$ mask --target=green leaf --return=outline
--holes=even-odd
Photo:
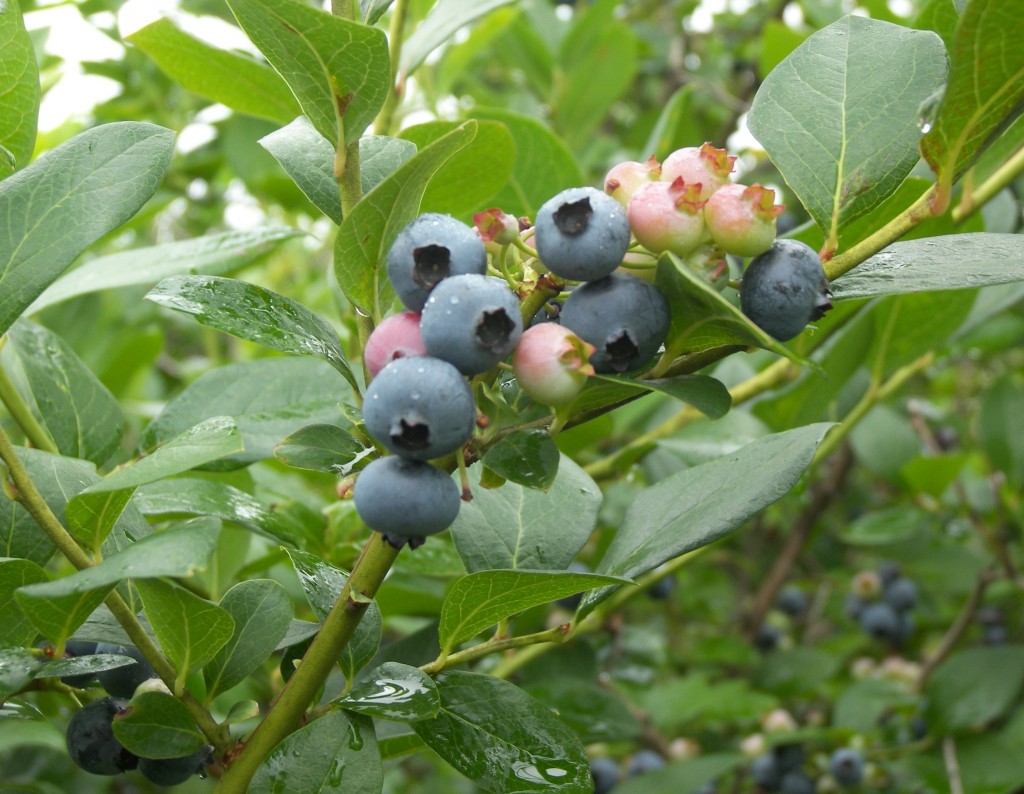
[[[467,122],[417,153],[362,199],[344,220],[335,241],[334,262],[335,276],[344,294],[353,304],[376,317],[384,313],[392,301],[394,294],[384,270],[387,252],[398,233],[417,216],[423,193],[430,179],[446,161],[472,141],[476,133],[476,122]]]
[[[543,430],[514,431],[486,452],[483,458],[483,465],[503,478],[521,485],[546,491],[553,483],[558,471],[560,456],[558,448],[548,432]]]
[[[1024,280],[1024,237],[1014,234],[970,233],[899,242],[892,244],[831,284],[834,300],[842,300],[926,291],[967,289]]]
[[[34,674],[34,678],[44,678],[92,674],[131,665],[137,662],[133,659],[119,654],[102,653],[88,656],[71,657],[45,662],[40,666]]]
[[[425,191],[421,202],[420,211],[445,213],[457,216],[466,216],[487,206],[487,202],[505,185],[511,173],[518,147],[507,127],[497,121],[478,121],[476,135],[468,145],[449,159],[432,178]],[[401,133],[402,138],[412,142],[421,150],[456,128],[458,123],[435,121],[404,128]]]
[[[119,122],[91,128],[41,156],[35,163],[0,182],[0,217],[5,219],[0,229],[0,334],[5,333],[22,312],[64,271],[85,248],[132,217],[157,189],[169,162],[175,140],[171,131],[147,123]]]
[[[272,69],[248,56],[214,47],[180,30],[170,19],[162,18],[125,37],[155,61],[162,71],[187,90],[242,113],[283,123],[291,121],[301,111],[287,84]]]
[[[746,759],[740,754],[718,752],[674,763],[626,781],[615,789],[616,794],[644,794],[655,791],[670,791],[674,794],[700,794],[706,784],[729,778],[729,774],[742,765]]]
[[[134,502],[145,515],[182,514],[215,516],[256,530],[272,539],[295,545],[299,543],[303,533],[302,528],[286,514],[274,510],[252,496],[224,483],[190,478],[180,478],[151,483],[135,493]]]
[[[338,180],[334,174],[335,151],[332,144],[322,136],[304,116],[300,116],[286,126],[260,139],[259,143],[276,159],[300,189],[314,205],[337,224],[341,225],[342,217]],[[415,144],[385,136],[362,137],[359,142],[361,191],[366,194],[416,152]]]
[[[917,161],[919,106],[941,87],[946,74],[945,50],[940,38],[930,31],[918,31],[859,16],[847,16],[813,34],[765,78],[751,106],[747,124],[834,248],[841,227],[880,203],[898,187]]]
[[[458,552],[469,572],[497,569],[515,569],[564,571],[586,542],[594,528],[601,499],[601,491],[591,478],[570,458],[563,456],[554,482],[546,493],[510,482],[497,489],[475,488],[473,501],[462,504],[451,531]],[[478,464],[471,468],[479,476],[482,467]]]
[[[787,493],[799,479],[831,424],[821,423],[798,428],[762,438],[716,460],[681,471],[640,492],[628,509],[624,520],[598,566],[598,572],[628,578],[633,578],[669,560],[718,540],[739,526],[749,518]],[[584,595],[580,617],[611,592],[606,589]]]
[[[400,75],[406,76],[414,72],[427,56],[438,47],[450,42],[455,33],[493,10],[508,4],[511,0],[482,0],[468,5],[460,0],[439,0],[433,6],[427,16],[416,28],[412,35],[408,37],[402,49],[398,71]]]
[[[341,593],[348,578],[348,574],[312,554],[291,549],[284,549],[291,560],[310,605],[321,623],[325,621]],[[339,662],[347,679],[351,682],[357,672],[373,658],[379,648],[383,627],[383,621],[380,609],[375,601],[371,601],[361,619]]]
[[[242,28],[291,88],[304,114],[323,137],[335,144],[343,141],[345,146],[357,141],[383,104],[389,89],[391,70],[386,36],[383,31],[311,7],[295,0],[229,0],[228,4]]]
[[[889,297],[872,312],[875,322],[872,347],[867,357],[875,371],[885,376],[932,350],[939,349],[943,342],[952,335],[969,314],[976,293],[947,291],[929,291]]]
[[[32,719],[10,716],[0,721],[0,753],[8,754],[13,750],[19,748],[49,748],[61,754],[66,753],[66,736],[64,731],[37,712]]]
[[[1024,54],[1019,45],[1024,36],[1024,18],[1014,3],[974,1],[968,3],[957,25],[953,40],[949,79],[934,121],[924,120],[931,127],[920,143],[921,154],[947,187],[957,180],[1004,128],[1020,115],[1024,98]]]
[[[702,135],[694,108],[699,96],[695,83],[687,83],[676,90],[665,104],[641,151],[646,156],[654,156],[661,161],[669,154],[677,149],[692,145]]]
[[[343,428],[327,424],[312,424],[299,429],[282,440],[274,449],[274,456],[287,465],[298,468],[326,472],[346,476],[362,468],[370,462],[375,451],[373,447],[366,447]]]
[[[548,704],[559,716],[585,743],[619,741],[641,737],[644,732],[644,728],[620,696],[614,691],[600,685],[595,681],[558,674],[524,684],[526,692],[539,701]]]
[[[515,143],[515,158],[510,175],[504,186],[490,199],[490,203],[517,217],[522,216],[534,217],[542,204],[562,190],[584,184],[584,178],[570,148],[546,126],[537,119],[505,109],[473,107],[469,112],[471,119],[500,121],[510,132]]]
[[[172,276],[161,281],[146,297],[164,307],[193,316],[199,323],[281,352],[322,358],[327,361],[358,390],[358,385],[341,348],[337,333],[328,322],[300,303],[261,287],[232,279],[212,276]]]
[[[913,506],[903,505],[873,510],[855,519],[843,529],[839,536],[843,542],[851,545],[868,547],[895,544],[909,539],[915,535],[929,530],[934,520],[927,512]]]
[[[439,641],[443,652],[450,653],[456,645],[473,637],[485,629],[512,615],[530,608],[598,587],[628,583],[626,580],[586,573],[516,570],[486,570],[470,574],[457,580],[448,592],[442,609],[439,630]]]
[[[343,698],[336,700],[336,704],[347,710],[383,719],[409,722],[437,717],[440,707],[440,700],[433,680],[417,668],[395,662],[387,662],[372,671]]]
[[[941,663],[929,680],[926,690],[930,722],[933,718],[939,731],[953,731],[979,728],[1006,714],[1016,702],[1024,685],[1024,645],[1006,645],[991,647],[974,647],[959,651]]]
[[[636,386],[643,390],[660,392],[691,405],[711,419],[718,419],[727,414],[732,405],[732,398],[726,386],[713,377],[698,375],[682,375],[669,378],[643,379],[632,379],[624,377],[607,375],[598,375],[602,380],[629,385]]]
[[[61,337],[44,327],[22,320],[14,324],[8,331],[8,337],[18,355],[41,420],[62,455],[103,464],[120,445],[124,422],[118,401],[86,366],[74,351]]]
[[[579,738],[544,705],[510,683],[479,673],[449,671],[436,677],[442,710],[437,718],[413,723],[414,730],[427,745],[456,769],[486,791],[541,791],[586,794],[593,791],[588,759]]]
[[[158,579],[134,579],[134,583],[142,599],[146,616],[165,654],[178,672],[178,682],[183,686],[186,675],[210,661],[231,638],[234,630],[234,621],[224,609],[203,599],[180,586]]]
[[[659,259],[655,284],[668,301],[671,314],[670,326],[666,342],[666,350],[674,357],[690,352],[698,352],[718,347],[737,345],[762,347],[799,362],[798,357],[785,346],[779,343],[753,323],[734,305],[728,301],[702,277],[692,271],[676,256],[668,254]]]
[[[294,613],[289,595],[281,585],[271,579],[242,581],[227,591],[219,605],[232,619],[234,623],[233,635],[204,668],[208,699],[239,684],[272,654],[290,626]]]
[[[295,731],[280,742],[257,770],[248,789],[249,794],[279,794],[285,790],[306,794],[373,794],[381,792],[383,787],[383,771],[373,724],[369,718],[335,709]]]
[[[327,363],[316,358],[275,357],[233,363],[206,371],[169,402],[164,409],[145,429],[139,441],[140,448],[149,449],[160,445],[196,424],[215,416],[229,416],[235,421],[241,435],[244,450],[206,465],[218,469],[231,468],[273,457],[275,446],[291,433],[311,422],[340,422],[345,418],[340,403],[351,398],[351,388]]]
[[[197,273],[220,275],[235,271],[251,263],[286,240],[299,236],[301,232],[285,227],[272,226],[249,231],[232,231],[120,252],[92,259],[62,276],[42,293],[25,312],[30,315],[72,298],[87,294],[130,286],[152,286],[162,279],[173,275]]]
[[[114,586],[114,582],[89,590],[72,591],[60,584],[65,580],[59,579],[52,582],[29,585],[16,591],[15,597],[22,612],[41,634],[56,646],[62,645],[102,602]],[[49,595],[50,590],[57,590],[60,594]]]
[[[978,441],[994,468],[1003,472],[1011,482],[1018,484],[1024,482],[1024,391],[1019,382],[1007,373],[988,386],[982,395],[978,415]]]
[[[359,0],[360,13],[362,14],[364,23],[368,25],[373,25],[381,18],[393,2],[393,0]]]
[[[45,571],[37,564],[29,560],[10,558],[0,558],[0,635],[6,643],[16,646],[30,645],[36,637],[36,630],[21,611],[14,596],[16,590],[26,585],[48,581]]]
[[[143,692],[133,698],[125,712],[116,715],[113,722],[113,733],[120,743],[131,752],[146,758],[177,758],[197,752],[205,743],[203,735],[199,732],[187,707],[174,696],[160,692]]]
[[[41,663],[27,649],[12,647],[0,647],[0,699],[5,699],[25,686],[32,680],[35,671]]]
[[[554,124],[572,149],[578,151],[589,141],[595,128],[607,114],[610,106],[630,88],[639,67],[639,43],[633,29],[616,18],[617,0],[598,0],[575,15],[572,27],[562,42],[560,57],[563,73],[552,98]]]
[[[40,96],[39,73],[32,41],[25,28],[18,0],[7,0],[6,4],[0,4],[0,146],[9,154],[12,161],[9,166],[0,161],[0,178],[11,172],[28,164],[35,145]]]

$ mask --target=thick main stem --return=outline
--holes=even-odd
[[[282,739],[300,726],[303,716],[332,670],[397,556],[398,550],[383,540],[381,535],[373,532],[335,604],[310,647],[269,712],[246,743],[244,749],[228,768],[217,789],[220,794],[244,794],[248,789],[251,779],[260,765]]]

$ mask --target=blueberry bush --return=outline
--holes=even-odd
[[[60,7],[120,54],[72,65],[48,46],[49,2],[0,0],[0,778],[12,791],[423,794],[458,792],[851,792],[1005,794],[1024,791],[1024,419],[1024,120],[1024,13],[1012,0],[767,0],[763,2],[482,0],[180,0],[132,30],[118,0],[76,0]],[[43,129],[39,115],[74,68],[114,88],[86,114]]]

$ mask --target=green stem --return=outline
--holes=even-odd
[[[561,626],[536,633],[514,637],[506,637],[487,641],[459,652],[446,655],[442,653],[439,657],[432,662],[421,666],[421,670],[429,675],[433,675],[455,666],[468,663],[492,654],[512,649],[534,646],[549,643],[559,643],[565,640],[567,633],[566,628]]]
[[[374,532],[364,548],[335,604],[302,660],[266,716],[248,740],[243,750],[229,766],[217,788],[218,794],[245,794],[257,769],[280,741],[299,726],[305,713],[330,673],[397,556],[398,551]]]
[[[960,223],[1005,188],[1024,172],[1024,146],[999,167],[992,175],[973,191],[965,194],[958,206],[953,209],[952,216],[955,223]]]
[[[392,7],[388,35],[391,70],[391,87],[384,104],[374,123],[374,133],[378,135],[388,135],[394,124],[395,111],[399,105],[404,88],[399,79],[404,83],[404,76],[399,76],[398,69],[408,16],[409,0],[397,0]]]
[[[93,562],[64,527],[45,501],[28,474],[8,436],[0,426],[0,456],[7,466],[16,490],[17,500],[33,518],[56,547],[78,571],[92,566]],[[112,591],[104,601],[134,644],[169,688],[174,689],[177,673],[155,645],[135,615],[116,591]],[[186,691],[179,696],[209,741],[221,752],[227,750],[229,742],[226,731],[219,726],[206,709]]]
[[[58,448],[47,432],[38,421],[32,413],[2,366],[0,366],[0,398],[11,416],[21,429],[28,441],[36,448],[55,454],[60,454]],[[0,337],[0,351],[7,338]]]

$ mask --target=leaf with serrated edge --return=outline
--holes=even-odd
[[[289,85],[304,113],[321,135],[333,143],[342,141],[346,146],[356,141],[378,113],[389,90],[391,70],[386,36],[383,31],[311,7],[295,0],[228,0],[228,4],[243,30]]]
[[[474,501],[463,503],[450,532],[468,572],[494,569],[565,570],[593,532],[601,499],[600,488],[570,457],[562,456],[554,482],[546,493],[509,482],[497,489],[474,488]],[[482,466],[476,463],[471,469],[471,481],[478,481]]]
[[[450,157],[470,143],[476,134],[476,123],[470,120],[418,152],[362,199],[344,220],[335,241],[334,268],[336,278],[345,295],[352,303],[379,318],[390,305],[394,294],[384,270],[387,251],[399,232],[417,216],[423,193],[430,179]]]
[[[161,70],[186,89],[242,113],[283,123],[291,120],[300,112],[296,100],[281,77],[266,65],[247,56],[214,47],[182,31],[169,18],[161,18],[125,37],[154,60]]]
[[[234,630],[230,639],[204,668],[208,697],[212,697],[240,683],[273,652],[291,624],[293,609],[287,591],[275,581],[263,579],[242,582],[229,589],[219,604],[234,620]]]
[[[184,588],[159,579],[142,579],[133,581],[142,599],[146,615],[163,651],[175,666],[181,683],[188,673],[206,664],[232,637],[235,622],[225,610],[193,594]]]
[[[589,573],[513,570],[488,570],[470,574],[456,581],[447,594],[441,614],[439,636],[442,651],[448,653],[459,643],[471,638],[485,629],[512,615],[532,607],[602,586],[630,583],[630,580]]]
[[[6,332],[13,322],[88,246],[132,217],[157,190],[173,152],[174,139],[172,131],[147,123],[119,122],[92,128],[42,155],[35,163],[0,182],[0,215],[5,221],[0,227],[0,335]]]
[[[327,321],[300,303],[262,287],[233,279],[211,276],[173,276],[163,280],[146,295],[147,299],[167,308],[193,316],[198,323],[281,352],[324,358],[358,390],[358,384],[346,360],[336,332]]]
[[[687,552],[704,546],[726,535],[752,516],[787,493],[809,464],[818,446],[832,424],[819,423],[762,438],[708,463],[686,469],[643,491],[628,508],[624,521],[598,566],[599,573],[633,578]],[[585,594],[577,618],[582,619],[596,604],[610,593],[610,588]]]
[[[833,246],[837,240],[840,227],[870,210],[898,188],[918,160],[918,115],[921,104],[942,86],[947,71],[945,49],[938,35],[864,17],[847,16],[811,35],[765,78],[751,106],[747,125]]]

